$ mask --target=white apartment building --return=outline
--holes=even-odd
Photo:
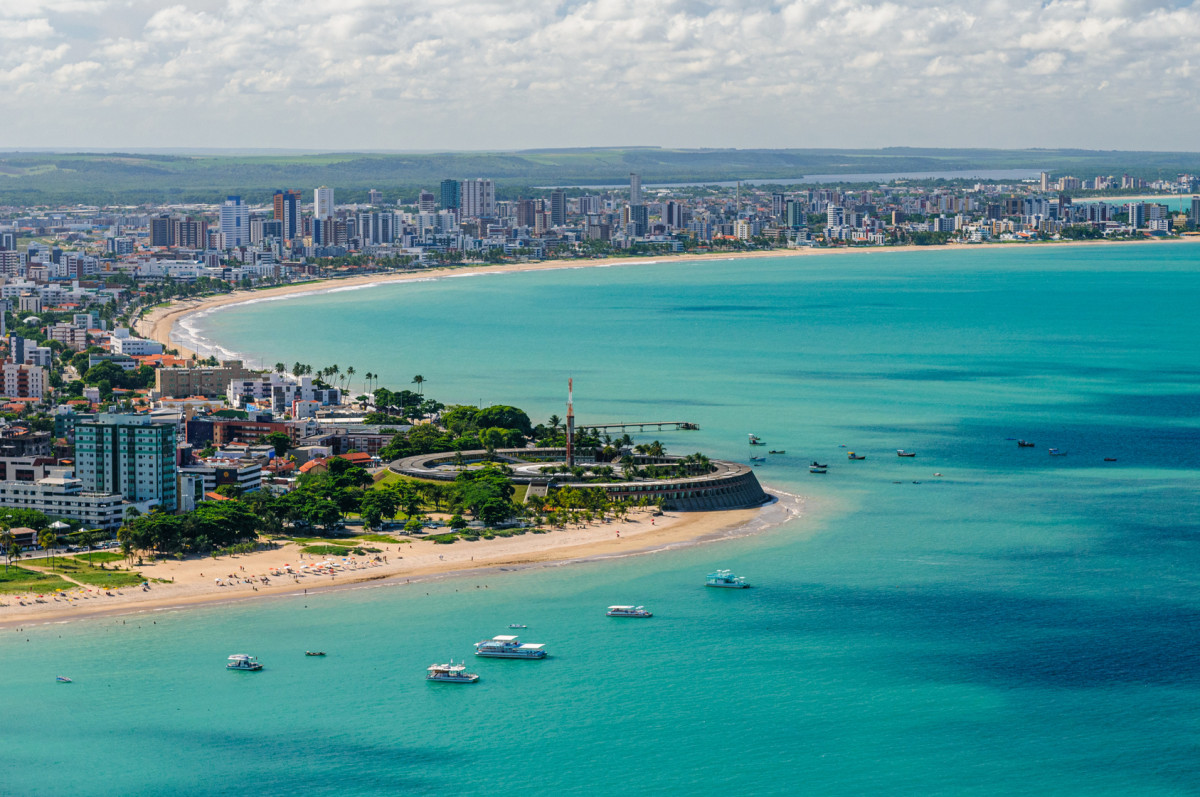
[[[274,412],[281,413],[289,411],[295,401],[313,401],[323,406],[337,405],[341,403],[341,391],[336,388],[320,388],[314,385],[311,377],[306,376],[297,378],[289,374],[270,373],[251,379],[236,379],[231,381],[227,390],[227,399],[232,406],[241,407],[248,401],[260,404],[269,403]]]
[[[11,398],[25,398],[42,399],[46,390],[46,372],[41,366],[6,362],[2,365],[4,396]]]
[[[52,474],[35,482],[11,481],[0,481],[0,511],[9,508],[28,509],[41,512],[49,517],[80,521],[85,527],[113,530],[121,525],[129,508],[137,506],[140,511],[148,511],[148,506],[125,503],[119,493],[101,493],[84,491],[82,480],[69,476],[69,469],[53,469]]]

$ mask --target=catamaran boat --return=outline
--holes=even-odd
[[[248,671],[258,671],[263,669],[263,665],[256,660],[256,657],[244,654],[235,654],[228,657],[227,669],[231,670]]]
[[[480,677],[476,674],[466,672],[466,665],[461,663],[455,664],[452,659],[448,664],[434,664],[427,668],[427,681],[454,683],[475,683]]]
[[[609,617],[624,617],[647,618],[652,617],[652,613],[644,609],[644,606],[617,605],[608,607],[606,614]]]
[[[475,655],[485,657],[532,659],[546,658],[545,644],[522,644],[517,636],[505,635],[494,636],[491,640],[482,641],[475,644]]]
[[[730,570],[718,570],[706,576],[706,587],[731,588],[740,589],[749,587],[743,576],[734,576]]]
[[[916,453],[901,449],[897,451],[897,456],[903,458],[907,457],[908,458],[915,457]]]

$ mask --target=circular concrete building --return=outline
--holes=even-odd
[[[637,499],[662,500],[664,508],[676,511],[701,511],[756,507],[768,502],[771,498],[762,488],[751,468],[740,463],[718,460],[707,460],[707,472],[662,478],[652,477],[605,481],[580,479],[569,473],[546,473],[545,468],[563,465],[567,453],[565,448],[498,449],[489,459],[512,468],[511,481],[529,485],[529,495],[546,494],[551,487],[572,486],[602,489],[614,500]],[[404,458],[390,463],[389,470],[414,478],[448,481],[455,479],[464,461],[469,465],[489,460],[488,451],[474,451],[427,454]],[[685,457],[633,455],[634,466],[638,468],[659,465],[678,465],[685,462]],[[576,464],[588,470],[609,467],[620,470],[616,463],[597,461],[594,452],[576,451]]]

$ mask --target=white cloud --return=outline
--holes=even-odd
[[[43,144],[36,114],[13,114],[8,103],[29,103],[31,86],[48,106],[61,99],[78,114],[96,113],[95,125],[70,125],[62,134],[94,136],[52,144],[86,146],[162,145],[180,133],[168,120],[186,115],[193,123],[177,145],[423,148],[480,148],[648,143],[675,146],[882,146],[891,144],[985,146],[1149,146],[1192,147],[1199,103],[1190,63],[1200,58],[1200,0],[959,0],[421,0],[177,0],[169,5],[149,0],[24,0],[0,4],[0,116],[10,120],[3,144]]]

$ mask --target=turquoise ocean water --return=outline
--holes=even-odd
[[[5,718],[0,724],[0,794],[476,794],[498,788],[536,794],[723,792],[766,794],[1192,794],[1200,792],[1200,481],[1200,246],[1166,245],[847,255],[479,275],[255,303],[198,319],[196,330],[257,360],[352,365],[398,388],[420,372],[429,394],[448,401],[514,403],[541,417],[563,412],[565,378],[574,376],[579,420],[696,420],[702,431],[655,434],[673,450],[745,459],[750,431],[788,452],[758,469],[763,483],[808,497],[807,516],[757,536],[619,560],[0,632]],[[513,623],[528,623],[523,639],[548,644],[552,657],[543,662],[471,661],[483,680],[472,688],[424,684],[424,669]],[[757,586],[744,592],[705,590],[702,576],[715,567],[731,567]],[[657,614],[650,622],[608,620],[602,609],[612,602],[643,602]],[[225,655],[255,652],[269,668],[258,675],[223,672]],[[831,463],[824,478],[806,472],[811,458]],[[299,655],[314,646],[331,652],[324,660]],[[869,458],[851,464],[842,443]]]

